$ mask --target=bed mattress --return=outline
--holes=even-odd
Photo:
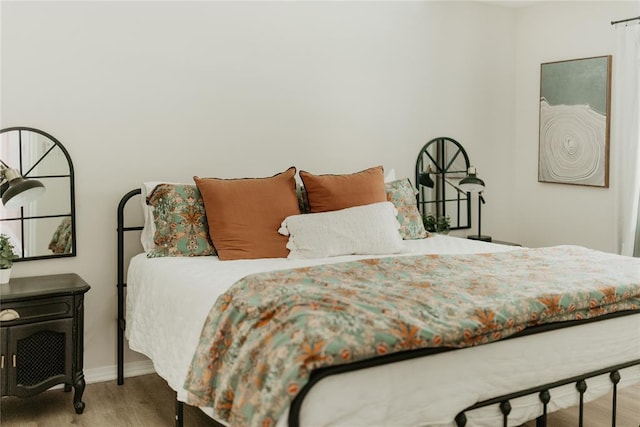
[[[459,411],[478,401],[635,359],[640,355],[640,314],[636,314],[440,354],[328,377],[313,387],[302,406],[300,421],[302,426],[452,426],[452,420]],[[204,322],[215,300],[235,282],[248,274],[369,258],[365,256],[348,256],[308,260],[273,259],[220,261],[215,257],[171,258],[148,258],[142,253],[131,260],[127,282],[127,336],[130,348],[146,355],[152,360],[156,371],[176,391],[179,401],[187,400],[183,386]],[[464,254],[516,250],[520,248],[439,235],[425,239],[404,241],[405,252],[394,256],[422,254]],[[510,424],[517,425],[540,414],[541,406],[535,397],[514,400]],[[550,410],[572,406],[578,402],[575,387],[570,385],[552,391]],[[469,426],[493,425],[501,416],[497,408],[486,408],[467,414]],[[612,389],[608,378],[604,376],[589,381],[585,399],[590,401]],[[620,387],[640,381],[640,366],[623,371]],[[279,426],[287,426],[287,413],[278,422]]]

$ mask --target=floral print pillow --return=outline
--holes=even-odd
[[[196,185],[182,184],[159,184],[147,199],[147,204],[153,207],[153,213],[156,230],[154,236],[155,248],[147,253],[148,258],[172,256],[176,257],[189,256],[198,256],[217,255],[209,236],[208,227],[203,200]]]
[[[397,218],[401,226],[399,232],[403,239],[419,239],[428,237],[428,234],[424,227],[422,219],[417,207],[415,190],[411,183],[408,179],[401,179],[385,183],[385,189],[388,201],[392,202],[398,211]]]
[[[306,214],[310,212],[310,209],[307,194],[305,189],[304,186],[300,185],[301,184],[296,183],[296,192],[298,200],[298,202],[301,214]]]
[[[72,226],[71,217],[65,217],[58,226],[56,230],[53,235],[48,247],[54,254],[70,254],[72,251],[72,232],[73,234]]]

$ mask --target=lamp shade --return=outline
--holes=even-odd
[[[7,169],[3,169],[3,173],[8,182],[8,187],[2,194],[2,202],[5,207],[12,208],[22,206],[34,200],[46,192],[46,190],[44,185],[40,181],[33,179],[25,179],[14,169],[5,168]]]
[[[458,184],[461,189],[467,192],[482,192],[485,188],[485,184],[483,180],[477,177],[476,171],[476,167],[469,167],[467,176],[460,180],[459,184]]]

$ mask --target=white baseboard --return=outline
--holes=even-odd
[[[111,366],[89,369],[85,369],[84,372],[85,380],[87,384],[114,380],[117,378],[117,365],[111,365]],[[148,374],[155,372],[152,362],[148,359],[143,361],[125,363],[124,368],[124,374],[125,378]]]

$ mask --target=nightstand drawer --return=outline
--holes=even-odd
[[[1,303],[0,308],[0,324],[3,326],[17,325],[37,321],[51,320],[73,316],[73,298],[67,297],[57,297],[59,298],[37,299],[29,301]]]

